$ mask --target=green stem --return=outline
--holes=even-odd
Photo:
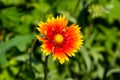
[[[29,55],[30,53],[29,57],[30,63],[29,62],[30,68],[30,69],[32,80],[34,78],[34,74],[32,68],[32,55],[33,49],[37,40],[36,38],[33,42],[31,48],[30,46]]]
[[[45,57],[44,68],[44,80],[47,80],[47,66],[48,60],[48,56]]]

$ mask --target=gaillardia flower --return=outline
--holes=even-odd
[[[78,49],[80,49],[83,40],[82,39],[82,35],[80,33],[80,27],[77,25],[73,24],[69,26],[67,26],[68,22],[68,18],[67,20],[65,16],[60,16],[58,17],[57,15],[57,18],[52,17],[51,20],[49,17],[46,22],[41,22],[37,25],[40,26],[36,29],[40,32],[41,35],[37,35],[37,38],[38,40],[43,42],[43,44],[41,46],[43,52],[47,54],[45,55],[49,55],[51,53],[53,55],[54,59],[58,59],[61,64],[63,64],[65,60],[69,61],[69,58],[68,57],[74,56]]]

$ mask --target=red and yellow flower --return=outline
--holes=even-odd
[[[41,36],[39,35],[37,35],[37,38],[38,40],[43,42],[43,44],[41,46],[43,52],[47,55],[49,55],[51,53],[53,55],[54,59],[58,59],[61,64],[63,64],[65,60],[68,61],[69,61],[69,58],[68,57],[74,56],[78,49],[80,49],[80,48],[82,44],[82,35],[80,33],[80,27],[77,25],[73,24],[69,26],[67,26],[68,22],[68,19],[64,16],[57,16],[57,18],[52,17],[51,19],[49,18],[48,17],[47,22],[41,22],[37,25],[40,26],[36,29],[40,32]]]

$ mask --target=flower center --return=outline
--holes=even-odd
[[[60,34],[56,34],[54,37],[54,39],[55,43],[59,43],[63,42],[64,38],[63,35]]]

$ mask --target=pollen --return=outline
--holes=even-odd
[[[63,35],[61,34],[55,34],[54,39],[55,43],[62,43],[64,39]]]

